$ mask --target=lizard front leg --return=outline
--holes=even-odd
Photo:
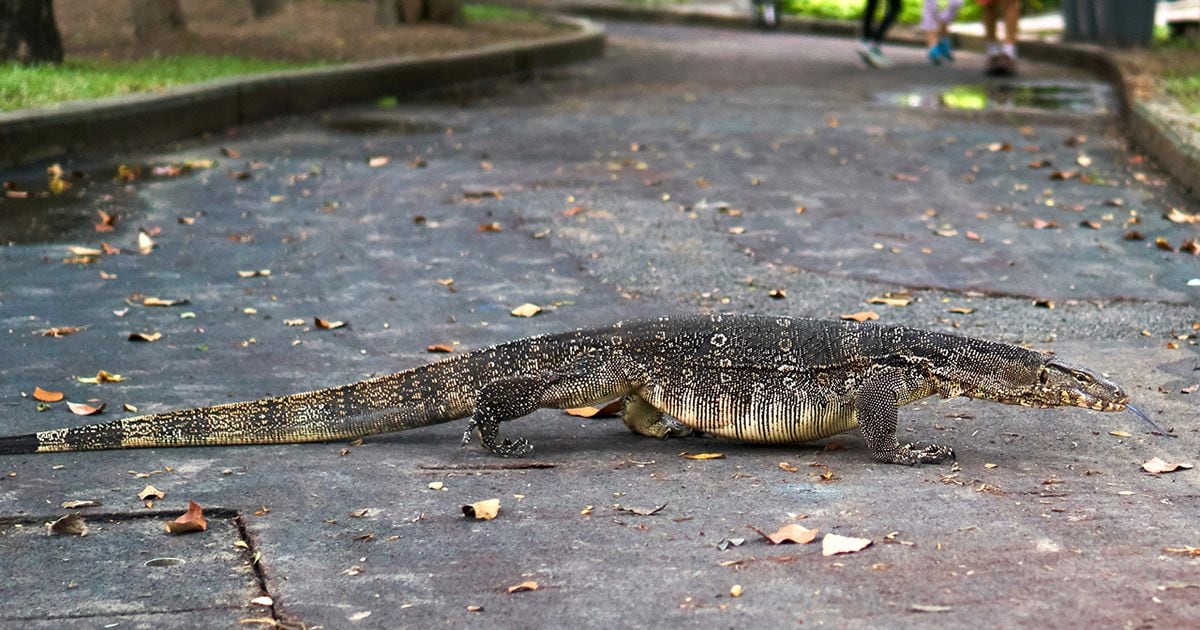
[[[934,444],[908,443],[901,444],[896,440],[899,402],[908,387],[902,374],[894,369],[877,374],[867,379],[860,388],[856,403],[856,414],[869,450],[873,458],[880,462],[910,465],[921,463],[938,463],[955,457],[951,448]]]

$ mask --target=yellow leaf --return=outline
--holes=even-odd
[[[147,484],[143,490],[139,492],[138,497],[140,500],[144,501],[152,499],[162,499],[165,497],[165,493],[152,485]]]
[[[75,377],[78,382],[89,384],[97,384],[109,382],[123,382],[125,379],[122,375],[109,373],[104,370],[99,370],[95,377]]]
[[[491,520],[497,517],[500,507],[500,503],[499,499],[490,499],[462,506],[462,510],[465,516],[469,517],[473,517],[478,520]]]
[[[515,308],[511,311],[511,315],[518,317],[526,317],[524,318],[532,317],[542,312],[542,308],[532,303],[525,303]]]
[[[844,320],[850,320],[858,322],[863,322],[877,320],[879,319],[879,315],[873,311],[861,311],[854,313],[841,315],[840,318]]]
[[[1125,438],[1131,437],[1131,434],[1127,432],[1118,430],[1116,431],[1110,431],[1109,434],[1113,436]]]
[[[826,534],[822,541],[822,555],[826,557],[839,554],[853,553],[861,550],[872,544],[872,540],[864,538],[847,537],[834,534]]]
[[[740,597],[743,593],[743,588],[740,584],[736,584],[731,587],[730,591],[730,595],[735,598]]]
[[[724,459],[726,456],[722,453],[706,453],[690,454],[685,452],[680,454],[683,457],[688,459],[699,460]]]
[[[507,592],[511,594],[516,593],[530,591],[535,591],[539,589],[539,584],[535,581],[528,581],[508,587]]]

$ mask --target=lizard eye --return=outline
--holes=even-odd
[[[1050,377],[1048,369],[1042,369],[1039,374],[1039,381],[1041,385],[1047,385]]]
[[[1075,372],[1073,375],[1075,380],[1081,384],[1089,384],[1095,381],[1093,378],[1085,373]]]

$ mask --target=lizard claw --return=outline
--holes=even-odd
[[[473,434],[477,426],[476,420],[472,418],[468,423],[467,427],[464,432],[461,443],[461,447],[465,448],[471,441],[473,437]]]

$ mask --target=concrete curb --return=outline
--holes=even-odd
[[[1114,56],[1099,46],[1027,40],[1020,43],[1022,58],[1082,68],[1114,86],[1120,111],[1118,115],[1127,137],[1176,178],[1193,195],[1200,194],[1200,146],[1190,143],[1163,117],[1134,97],[1129,76]],[[657,9],[606,4],[562,2],[553,3],[516,1],[508,3],[529,8],[553,9],[595,18],[692,25],[748,30],[754,27],[747,16],[683,8]],[[850,21],[785,16],[778,30],[784,32],[843,37],[858,37],[858,24]],[[889,34],[889,43],[908,45],[924,45],[920,32],[912,28],[897,26]],[[985,48],[982,36],[958,34],[956,38],[962,47],[978,52]]]
[[[153,145],[251,122],[348,103],[366,101],[389,95],[403,95],[436,87],[529,73],[554,66],[590,59],[603,54],[606,36],[602,27],[582,18],[554,17],[550,19],[577,27],[578,32],[529,43],[498,44],[474,50],[423,57],[406,57],[304,70],[259,74],[217,80],[175,88],[162,93],[132,95],[68,103],[62,105],[0,114],[0,166],[13,166],[75,153]]]

